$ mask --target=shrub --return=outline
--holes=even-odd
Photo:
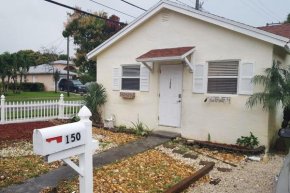
[[[22,90],[25,91],[33,91],[31,92],[35,91],[33,92],[38,91],[44,91],[44,84],[42,83],[38,83],[40,82],[32,83],[28,82],[26,83],[22,83]]]
[[[242,146],[246,148],[253,149],[255,146],[259,145],[258,137],[256,137],[251,133],[253,132],[250,132],[250,136],[241,136],[241,138],[238,138],[236,144],[240,146]]]
[[[124,125],[120,125],[118,128],[118,131],[122,132],[126,129],[128,128]]]
[[[102,123],[101,112],[100,107],[105,104],[105,103],[107,100],[107,93],[103,85],[97,83],[93,83],[95,84],[92,84],[88,87],[87,92],[84,96],[85,105],[89,108],[92,113],[92,121],[95,123]]]
[[[139,117],[136,123],[132,122],[131,123],[133,124],[133,128],[131,128],[135,133],[137,135],[142,136],[147,135],[151,132],[148,127],[141,122],[139,121]]]

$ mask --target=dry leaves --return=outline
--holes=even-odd
[[[119,133],[115,133],[107,130],[101,129],[94,127],[93,128],[93,134],[96,134],[105,136],[104,141],[109,141],[107,142],[115,143],[119,145],[123,145],[134,141],[141,138],[133,134]]]
[[[164,154],[157,150],[153,149],[110,165],[105,166],[94,170],[94,192],[120,192],[125,193],[158,192],[162,192],[195,172],[193,168]],[[57,189],[57,192],[67,193],[69,192],[78,191],[78,179],[73,179],[75,180],[63,181]],[[42,191],[42,193],[49,192],[53,189],[47,189]]]
[[[241,161],[245,159],[245,156],[243,155],[238,154],[234,153],[230,153],[222,151],[214,151],[204,148],[200,148],[202,149],[197,149],[194,151],[207,155],[209,155],[218,159],[232,163],[237,164],[241,162]]]
[[[49,164],[43,163],[42,158],[39,156],[28,156],[26,157],[2,158],[0,160],[0,188],[6,187],[7,186],[13,184],[19,183],[25,180],[39,175],[47,172],[50,170],[58,168],[60,166],[60,162],[55,162],[51,164]]]

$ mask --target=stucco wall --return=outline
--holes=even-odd
[[[173,12],[165,10],[169,14],[170,20],[166,22],[162,22],[162,13],[157,14],[151,19],[103,52],[97,56],[97,82],[103,84],[107,90],[108,94],[108,101],[103,110],[103,115],[105,118],[114,114],[116,117],[116,125],[124,124],[131,127],[131,121],[137,121],[137,117],[150,128],[181,132],[183,137],[201,140],[206,140],[210,133],[212,141],[235,144],[236,139],[251,132],[258,136],[261,144],[268,145],[268,113],[262,111],[260,105],[250,109],[245,108],[245,103],[249,96],[235,95],[231,95],[231,104],[211,104],[203,102],[206,97],[211,95],[192,93],[192,84],[193,74],[189,72],[189,68],[184,66],[183,77],[183,84],[181,128],[162,127],[158,126],[158,112],[159,104],[158,100],[159,86],[159,72],[160,64],[155,63],[153,74],[150,74],[150,83],[149,92],[136,92],[136,96],[134,100],[122,99],[119,95],[119,91],[112,91],[112,72],[113,66],[118,66],[122,64],[136,64],[137,57],[152,49],[188,46],[196,46],[196,50],[194,54],[194,63],[203,63],[213,60],[222,60],[237,59],[247,62],[255,62],[255,74],[262,74],[262,68],[270,67],[272,59],[273,46],[267,43],[223,28],[195,19]],[[255,92],[261,90],[261,87],[254,87]]]

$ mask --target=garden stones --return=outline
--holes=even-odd
[[[188,158],[196,160],[198,157],[198,155],[188,154],[184,154],[183,156],[184,158]]]

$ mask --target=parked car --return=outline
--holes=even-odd
[[[284,159],[283,165],[281,169],[280,173],[275,176],[275,186],[273,190],[273,193],[288,193],[290,188],[290,180],[289,182],[290,176],[290,152]],[[283,128],[279,130],[278,135],[281,137],[286,138],[290,138],[290,129],[288,128]]]
[[[87,91],[86,86],[82,84],[79,80],[74,80],[68,79],[70,80],[65,79],[61,79],[58,86],[59,88],[59,90],[63,91],[67,90],[67,80],[69,83],[69,90],[70,92],[79,93],[79,92],[84,93]]]
[[[87,82],[85,85],[87,89],[90,85],[91,85],[95,83],[96,82]]]

